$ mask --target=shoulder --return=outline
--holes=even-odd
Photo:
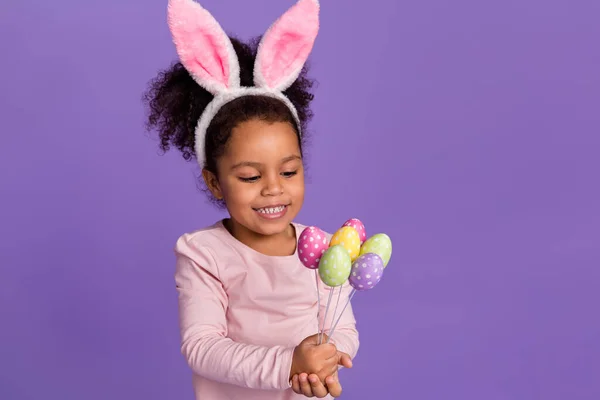
[[[186,244],[197,245],[201,246],[209,244],[213,242],[219,242],[219,233],[221,224],[218,222],[213,225],[187,232],[184,233],[179,236],[176,242],[175,248],[180,245],[185,243]]]
[[[214,258],[215,251],[224,244],[221,230],[224,229],[219,221],[218,222],[210,226],[184,233],[177,239],[173,250],[178,257],[182,256],[195,259],[198,258]]]
[[[223,239],[220,232],[222,224],[218,222],[213,225],[185,233],[179,236],[175,243],[174,250],[176,260],[175,267],[177,280],[181,281],[185,279],[191,280],[196,279],[200,275],[204,275],[209,274],[215,278],[220,279],[217,255],[220,254],[219,247],[223,247]]]

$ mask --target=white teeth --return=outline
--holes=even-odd
[[[278,207],[264,208],[256,210],[260,213],[267,214],[272,214],[282,212],[285,208],[285,206],[280,206]]]

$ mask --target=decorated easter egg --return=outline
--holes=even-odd
[[[351,268],[351,272],[348,279],[351,286],[358,291],[363,291],[371,289],[380,282],[384,269],[383,259],[378,255],[374,253],[365,253],[355,260]]]
[[[333,245],[327,249],[321,258],[318,269],[319,275],[321,279],[327,286],[334,287],[340,286],[345,283],[348,279],[352,265],[350,257],[347,250],[341,245]]]
[[[300,260],[305,267],[312,269],[317,269],[319,266],[320,259],[329,246],[325,232],[318,228],[313,226],[309,226],[304,229],[301,234],[298,241],[298,251],[297,253]]]
[[[343,246],[348,252],[352,261],[356,259],[359,255],[361,244],[360,237],[358,232],[355,228],[348,226],[344,226],[334,233],[332,237],[330,242],[330,246],[339,245]]]
[[[359,219],[353,218],[344,223],[343,226],[347,226],[352,227],[358,231],[361,243],[362,244],[367,239],[366,230],[363,224]]]
[[[386,267],[391,257],[392,251],[392,245],[391,240],[388,235],[381,233],[373,236],[366,240],[361,247],[360,254],[361,255],[368,253],[374,253],[380,256],[383,261],[385,267]]]

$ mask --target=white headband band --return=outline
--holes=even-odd
[[[197,83],[215,96],[201,115],[195,130],[195,153],[200,167],[204,167],[206,131],[214,117],[223,106],[233,100],[244,96],[261,95],[270,97],[280,100],[291,110],[300,131],[300,123],[296,109],[291,102],[283,93],[298,77],[313,47],[319,28],[319,14],[320,8],[318,0],[300,0],[283,14],[264,34],[259,44],[253,74],[255,87],[241,87],[240,82],[240,65],[230,39],[212,15],[199,4],[191,0],[169,0],[168,9],[168,22],[180,61]]]

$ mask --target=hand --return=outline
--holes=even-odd
[[[316,374],[310,374],[302,373],[299,375],[294,375],[292,378],[292,388],[295,393],[304,395],[308,397],[315,397],[322,398],[326,396],[328,392],[335,398],[341,396],[342,392],[342,388],[338,378],[338,372],[336,371],[333,375],[326,377],[324,386]],[[346,353],[339,352],[340,360],[339,364],[348,368],[352,368],[352,362],[350,358]]]
[[[325,385],[321,382],[316,374],[310,374],[302,373],[299,375],[294,375],[292,379],[292,389],[295,393],[304,395],[307,397],[312,397],[323,398],[329,393],[333,398],[341,396],[342,392],[342,388],[339,382],[337,371],[332,375],[327,377],[325,381]]]
[[[294,375],[292,379],[292,390],[298,394],[302,394],[307,397],[313,397],[322,398],[326,396],[329,392],[327,387],[321,382],[316,374],[301,373],[300,375]],[[326,377],[326,381],[331,378],[331,376]]]
[[[304,395],[308,397],[313,397],[324,398],[329,392],[334,398],[342,395],[342,388],[338,378],[337,366],[336,364],[335,371],[332,375],[327,376],[323,383],[319,378],[317,374],[309,374],[305,372],[298,374],[292,375],[292,388],[295,393]],[[338,364],[348,368],[352,368],[352,361],[349,355],[343,352],[337,351]],[[323,341],[327,341],[327,337],[325,334]]]
[[[296,375],[304,373],[317,375],[320,382],[325,382],[326,377],[334,374],[337,369],[337,366],[340,359],[337,349],[333,343],[325,343],[327,337],[323,334],[323,343],[318,346],[318,335],[316,334],[304,339],[294,350],[290,375],[290,380]]]

